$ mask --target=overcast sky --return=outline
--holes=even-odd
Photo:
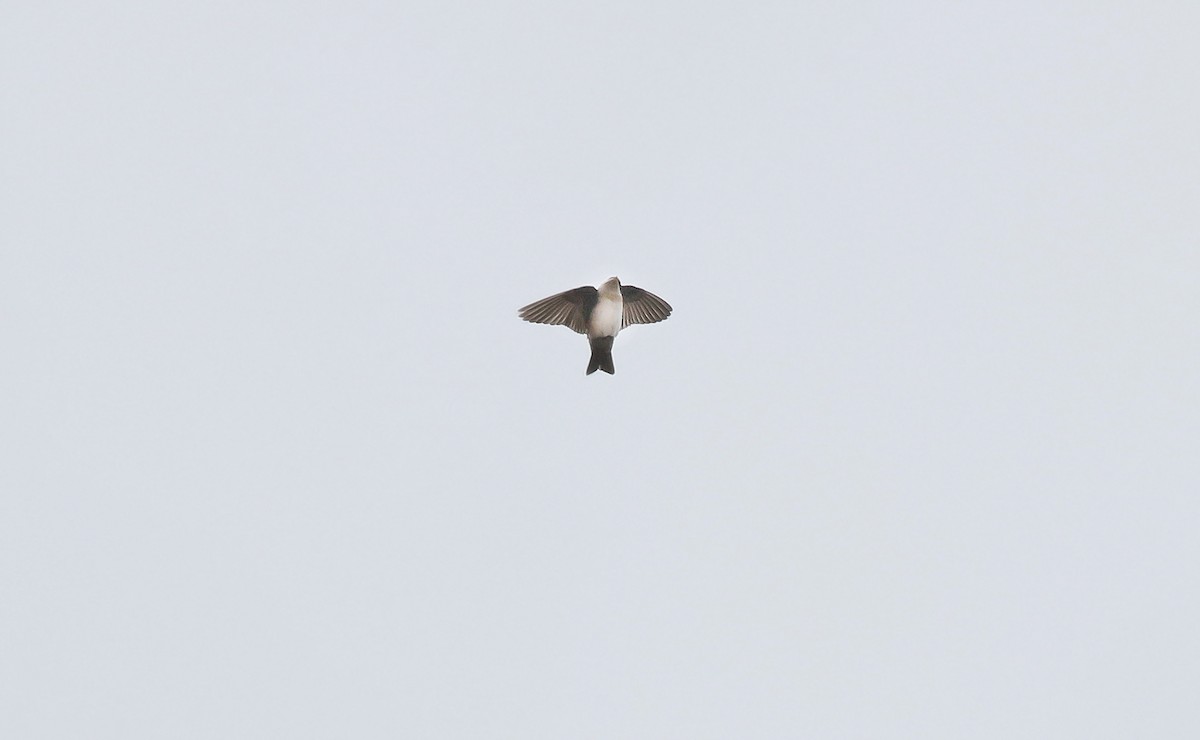
[[[0,599],[0,737],[13,738],[1111,738],[1200,737],[1200,277],[1200,10],[1191,2],[818,3],[618,2],[125,2],[11,2],[0,13]],[[622,332],[613,348],[617,374],[585,376],[587,341],[566,329],[519,322],[520,305],[615,275],[672,303],[671,320]]]

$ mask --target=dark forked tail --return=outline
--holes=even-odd
[[[588,338],[591,349],[591,357],[586,374],[590,375],[599,369],[609,374],[615,374],[615,369],[613,363],[611,350],[614,337],[600,337],[596,338]]]

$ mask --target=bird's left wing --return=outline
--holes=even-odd
[[[629,285],[621,285],[621,291],[624,308],[623,312],[622,329],[632,324],[647,324],[659,322],[669,318],[673,308],[665,301],[659,297],[645,290]]]
[[[587,331],[586,321],[598,300],[598,290],[591,286],[582,286],[532,303],[519,310],[519,317],[528,322],[555,325],[564,325],[581,334]]]

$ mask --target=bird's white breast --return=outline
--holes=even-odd
[[[623,313],[623,302],[619,292],[615,298],[608,297],[601,291],[598,301],[591,314],[588,330],[588,337],[600,337],[615,336],[621,330]]]

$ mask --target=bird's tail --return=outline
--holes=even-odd
[[[590,375],[598,370],[611,374],[615,374],[611,350],[614,337],[600,337],[596,338],[588,338],[591,349],[591,358],[588,365],[586,374]]]

